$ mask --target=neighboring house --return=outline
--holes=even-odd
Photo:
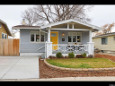
[[[0,20],[0,39],[7,39],[9,35],[10,37],[11,35],[11,33],[8,28],[6,23],[4,21]]]
[[[97,31],[100,29],[99,27],[89,24],[78,21],[71,19],[70,20],[66,20],[49,24],[44,26],[36,26],[18,25],[13,27],[13,29],[19,29],[20,31],[20,55],[38,55],[45,54],[45,57],[47,57],[51,55],[54,55],[58,52],[62,52],[63,55],[67,55],[70,52],[74,52],[76,54],[87,53],[87,55],[88,55],[92,54],[93,56],[94,51],[92,39],[92,32]]]
[[[97,48],[103,51],[104,52],[109,52],[107,51],[111,52],[115,52],[115,32],[110,32],[112,33],[108,33],[97,36],[93,37],[93,42],[95,42],[94,46],[95,44],[95,48]]]

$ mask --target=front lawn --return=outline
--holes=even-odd
[[[46,59],[47,62],[53,65],[61,67],[70,68],[104,68],[115,67],[115,63],[112,61],[108,59],[104,58],[77,58],[65,59],[61,58],[63,59]]]

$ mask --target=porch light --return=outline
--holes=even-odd
[[[62,36],[65,36],[64,32],[63,34],[62,32]]]

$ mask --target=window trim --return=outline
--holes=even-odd
[[[33,43],[45,43],[45,37],[45,33],[40,31],[31,31],[30,34],[30,42]],[[44,42],[41,41],[41,33],[43,33],[44,35]],[[36,40],[36,34],[39,34],[40,38],[38,42]],[[31,34],[34,34],[34,41],[31,41]]]
[[[102,39],[101,37],[101,45],[107,45],[108,44],[108,40],[107,37],[103,37]],[[106,39],[107,42],[103,43],[103,39],[102,41],[103,38]]]
[[[7,34],[2,32],[3,35],[4,33],[4,38],[1,39],[8,39],[7,38]],[[6,38],[5,37],[6,35]]]
[[[68,43],[81,43],[82,41],[82,32],[68,32],[67,41]],[[69,36],[71,36],[72,40],[71,38],[71,42],[69,42],[68,41],[68,35]],[[73,36],[76,36],[76,42],[73,42]],[[77,36],[80,36],[81,40],[80,38],[80,42],[77,41]],[[71,34],[71,35],[68,34],[70,33],[76,33],[76,35]],[[77,33],[81,33],[78,35],[77,34]]]

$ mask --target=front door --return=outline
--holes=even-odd
[[[52,44],[54,44],[52,48],[53,50],[57,50],[58,48],[58,32],[54,31],[51,31],[51,37],[50,35],[51,39],[50,37]]]

